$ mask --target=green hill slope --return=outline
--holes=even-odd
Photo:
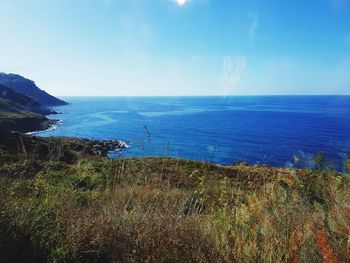
[[[9,100],[5,100],[0,98],[0,132],[16,131],[25,132],[29,132],[33,131],[44,130],[48,128],[56,122],[52,120],[48,120],[45,116],[35,113],[28,111],[20,105],[14,102]]]

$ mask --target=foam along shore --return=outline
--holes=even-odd
[[[110,152],[117,151],[128,148],[129,147],[127,143],[125,141],[121,140],[110,140],[80,139],[76,138],[75,141],[78,142],[84,142],[85,147],[84,150],[89,152],[90,154],[104,156],[106,157]],[[40,130],[33,131],[29,132],[26,132],[25,135],[30,136],[40,135],[42,133],[55,130],[63,123],[63,120],[54,120],[48,119],[47,122],[43,122],[43,124]]]
[[[49,125],[46,129],[33,131],[27,132],[24,134],[29,135],[34,135],[45,132],[52,131],[56,130],[63,122],[62,120],[53,120],[49,119],[50,122]]]
[[[56,124],[56,120],[49,119],[42,115],[37,114],[30,112],[0,112],[0,132],[4,132],[15,131],[26,133],[27,132],[38,130],[46,130],[52,127]]]
[[[3,133],[0,133],[0,142],[3,142],[1,146],[4,151],[20,154],[17,149],[22,149],[24,154],[28,153],[28,149],[39,147],[40,149],[39,155],[43,156],[44,159],[51,155],[53,150],[57,151],[61,154],[57,158],[64,161],[73,162],[82,156],[98,156],[107,157],[108,153],[113,151],[120,150],[127,148],[128,146],[124,141],[120,140],[102,140],[104,141],[64,137],[42,137],[24,134],[17,132],[7,132]],[[57,146],[60,150],[56,150]],[[21,145],[18,144],[19,141]]]
[[[127,148],[129,148],[128,147],[127,143],[121,140],[104,140],[102,141],[94,140],[90,143],[93,144],[93,145],[91,149],[95,156],[96,155],[107,156],[109,152],[120,150]]]

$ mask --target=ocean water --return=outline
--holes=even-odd
[[[206,161],[225,165],[240,161],[256,164],[260,163],[278,167],[299,166],[313,166],[313,156],[319,152],[324,152],[329,160],[336,168],[341,168],[344,159],[350,156],[350,96],[242,96],[238,97],[63,97],[71,105],[54,108],[63,114],[51,116],[62,121],[56,130],[38,133],[42,136],[71,136],[83,138],[108,139],[122,139],[128,143],[129,148],[121,152],[111,153],[112,157],[147,156],[167,156]]]

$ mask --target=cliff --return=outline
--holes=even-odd
[[[55,114],[56,112],[49,108],[41,104],[31,97],[29,97],[14,90],[4,85],[0,84],[0,99],[8,100],[13,102],[21,106],[23,111],[24,110],[29,111],[44,115]]]
[[[16,74],[12,74],[0,73],[0,83],[18,92],[27,96],[31,97],[41,104],[45,106],[57,106],[66,105],[67,103],[57,98],[38,88],[34,81],[25,78],[21,76]]]

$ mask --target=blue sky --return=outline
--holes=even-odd
[[[0,0],[1,33],[0,50],[0,71],[18,73],[35,80],[40,87],[55,95],[99,95],[103,96],[146,95],[253,95],[281,94],[350,94],[350,0],[177,0]]]

